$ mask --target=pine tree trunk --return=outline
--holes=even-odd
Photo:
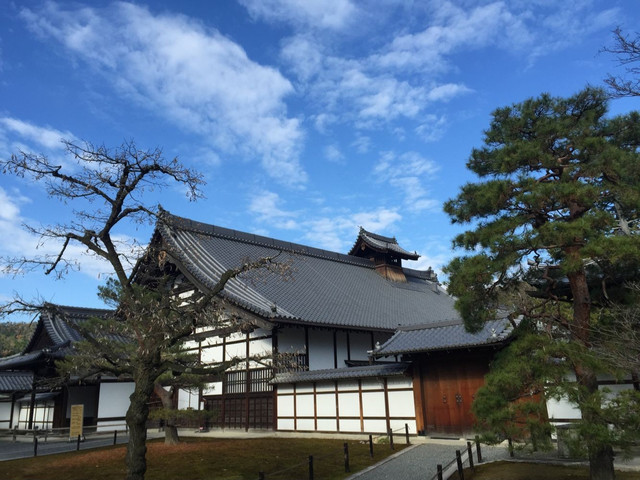
[[[591,299],[585,272],[581,271],[567,274],[573,297],[573,319],[571,331],[573,339],[588,348],[590,344],[590,327]],[[613,463],[613,450],[611,445],[604,443],[600,440],[587,438],[590,469],[590,480],[615,480],[615,474]],[[596,375],[583,365],[575,364],[576,380],[584,389],[588,398],[598,392],[598,383]],[[590,406],[590,399],[586,398],[581,409],[582,418],[584,422],[596,426],[602,426],[606,428],[606,423],[601,414],[599,408]]]
[[[165,434],[165,444],[170,445],[177,445],[179,441],[178,429],[175,423],[175,416],[169,415],[169,418],[165,419],[165,424],[164,428]],[[175,406],[173,402],[173,387],[167,390],[160,384],[156,383],[154,386],[154,390],[156,394],[160,399],[165,410],[175,410]]]
[[[130,397],[130,405],[126,414],[126,420],[129,431],[129,441],[127,445],[126,458],[127,475],[125,480],[144,480],[144,476],[147,468],[146,459],[147,419],[148,421],[149,409],[148,404],[154,388],[154,383],[151,379],[150,368],[140,365],[134,372],[134,377],[135,387],[133,392]]]

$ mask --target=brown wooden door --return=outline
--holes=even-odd
[[[426,433],[460,434],[472,431],[475,419],[471,411],[471,406],[478,388],[484,384],[484,376],[488,370],[486,361],[482,362],[477,359],[463,359],[443,358],[441,359],[431,359],[421,364],[422,376],[422,400],[424,404],[422,408]]]

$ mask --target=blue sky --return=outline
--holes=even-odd
[[[423,256],[410,267],[440,269],[454,254],[450,242],[460,227],[452,226],[441,205],[473,178],[464,167],[473,146],[480,146],[493,109],[545,93],[568,97],[588,84],[600,86],[607,73],[620,73],[614,58],[598,51],[613,41],[611,31],[618,26],[632,34],[640,23],[640,5],[636,0],[418,1],[366,0],[252,0],[121,2],[4,2],[0,14],[0,158],[22,149],[65,161],[60,138],[116,146],[131,138],[142,148],[161,147],[167,157],[175,157],[206,174],[205,199],[191,204],[177,187],[147,196],[173,213],[214,224],[341,252],[349,251],[360,227],[396,237],[402,246]],[[0,173],[0,256],[56,252],[56,244],[41,244],[20,225],[65,221],[70,207],[47,198],[41,186]],[[81,270],[60,281],[36,271],[22,276],[0,275],[0,301],[15,293],[64,304],[99,306],[95,293],[107,270],[98,260],[84,257],[79,247],[70,253],[83,261]],[[119,232],[144,244],[151,237],[151,225]],[[638,100],[624,99],[611,102],[612,115],[638,108]]]

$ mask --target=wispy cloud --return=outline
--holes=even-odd
[[[374,167],[374,174],[379,182],[386,182],[391,186],[401,191],[403,195],[405,208],[415,213],[436,208],[441,204],[436,200],[430,197],[429,192],[424,185],[425,179],[434,175],[438,170],[437,164],[415,152],[410,152],[398,155],[392,152],[384,152]]]
[[[276,193],[265,189],[249,196],[249,211],[260,224],[266,227],[265,235],[269,235],[269,228],[287,229],[301,232],[301,238],[310,245],[338,252],[346,252],[351,245],[360,226],[372,231],[382,233],[386,232],[402,219],[401,214],[395,209],[381,207],[353,212],[343,209],[333,212],[331,208],[325,208],[320,214],[315,210],[310,213],[305,211],[287,209],[284,200]]]
[[[178,126],[200,135],[203,140],[222,152],[260,158],[264,171],[281,183],[294,186],[304,185],[308,177],[298,160],[305,136],[299,120],[288,116],[285,98],[294,92],[292,84],[274,68],[261,65],[250,59],[242,47],[212,28],[206,28],[197,21],[182,15],[164,14],[154,15],[148,8],[128,3],[116,3],[105,9],[86,7],[65,9],[53,3],[47,3],[41,10],[22,9],[21,15],[31,30],[49,40],[56,40],[70,53],[113,82],[117,89],[143,107],[157,111]]]
[[[303,1],[295,0],[239,0],[254,18],[261,18],[271,21],[290,23],[295,24],[301,28],[321,28],[333,30],[339,30],[352,23],[356,16],[358,9],[351,0],[307,0]]]

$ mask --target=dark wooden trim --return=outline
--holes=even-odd
[[[383,378],[384,392],[384,402],[385,408],[386,426],[388,432],[391,429],[390,418],[389,402],[388,391],[387,378]]]
[[[363,433],[364,429],[363,407],[362,387],[361,380],[362,379],[358,379],[358,389],[359,405],[359,409],[360,417],[359,415],[360,423],[360,429]]]
[[[336,429],[339,433],[340,429],[340,417],[339,400],[338,383],[336,380],[334,383],[335,406],[336,416]]]
[[[305,352],[306,352],[308,365],[310,363],[309,360],[310,356],[309,341],[309,327],[305,325],[304,330]]]
[[[98,422],[117,421],[121,421],[126,420],[126,416],[122,416],[120,417],[102,417],[96,418],[96,425]],[[108,427],[106,426],[102,426],[98,425],[98,427]]]
[[[351,361],[351,357],[350,338],[350,332],[347,332],[346,335],[347,353],[347,360]]]
[[[333,330],[333,343],[334,363],[334,368],[338,368],[338,361],[337,342],[337,330]]]
[[[317,422],[318,420],[317,409],[317,397],[316,382],[313,382],[313,399],[314,419],[314,430],[318,430],[318,426]]]
[[[294,430],[297,430],[297,417],[298,419],[297,410],[297,405],[296,388],[296,384],[294,384],[293,387],[293,402],[294,422]]]
[[[423,394],[423,370],[419,363],[413,364],[414,372],[413,384],[414,400],[414,405],[416,417],[416,431],[419,432],[421,431],[426,432],[426,400]]]
[[[359,393],[360,391],[364,394],[369,393],[381,393],[385,392],[384,388],[370,389],[363,388],[362,390],[350,389],[352,390],[332,390],[320,391],[317,393],[321,395],[326,394],[331,394],[336,393],[340,394],[347,393]],[[408,388],[389,388],[388,392],[412,392],[415,390],[412,388]],[[316,394],[312,391],[307,392],[297,392],[296,395],[299,396],[310,396]],[[284,397],[293,395],[293,393],[280,393],[279,395]],[[291,385],[297,385],[296,383]]]
[[[250,407],[249,396],[251,384],[250,377],[250,334],[248,331],[245,335],[246,346],[245,349],[245,356],[246,360],[245,365],[245,413],[246,417],[245,422],[245,431],[249,431],[249,425]]]

